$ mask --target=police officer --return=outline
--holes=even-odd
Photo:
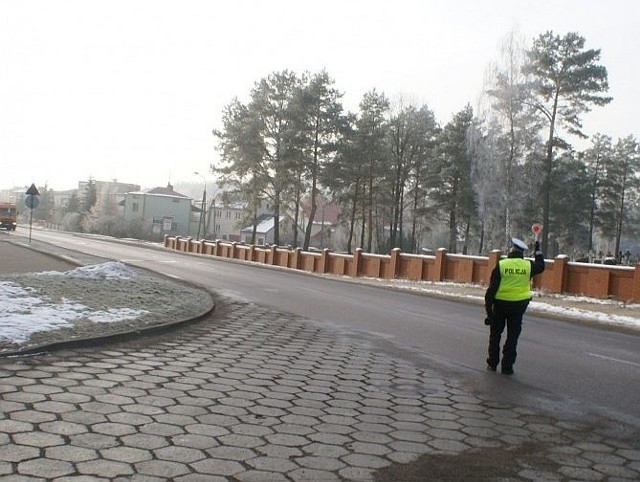
[[[507,375],[513,374],[513,367],[517,354],[516,349],[519,336],[521,332],[523,316],[531,299],[530,281],[533,276],[543,272],[545,267],[544,256],[537,241],[535,245],[535,260],[524,259],[524,253],[528,248],[526,243],[516,238],[512,238],[512,246],[507,257],[500,260],[491,273],[490,283],[485,294],[485,307],[487,315],[486,324],[490,325],[490,333],[487,364],[487,370],[496,371],[500,358],[500,340],[506,324],[507,332],[507,337],[502,350],[501,373]]]

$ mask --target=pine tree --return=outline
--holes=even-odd
[[[606,67],[598,64],[600,57],[600,50],[584,50],[585,39],[576,33],[569,33],[562,37],[555,35],[550,31],[537,38],[527,53],[528,61],[524,69],[525,73],[533,77],[533,97],[530,102],[547,119],[548,131],[544,169],[542,173],[543,218],[542,249],[548,253],[549,232],[554,228],[550,224],[551,185],[554,165],[554,148],[562,143],[556,135],[562,126],[570,134],[585,137],[581,130],[581,115],[590,111],[592,105],[603,106],[610,102],[612,98],[600,94],[608,91],[608,79]]]
[[[471,224],[476,212],[475,198],[471,181],[471,159],[468,141],[468,134],[473,122],[473,110],[468,104],[463,110],[457,113],[454,117],[444,128],[438,141],[439,147],[439,154],[436,159],[436,168],[437,176],[432,179],[432,194],[438,208],[448,219],[448,250],[453,253],[457,253],[457,241],[460,236],[464,238],[463,252],[466,251]]]
[[[312,227],[316,215],[319,192],[319,181],[328,165],[336,154],[338,142],[344,121],[340,99],[342,95],[333,86],[334,82],[324,70],[307,79],[297,93],[295,100],[295,122],[294,126],[301,151],[300,163],[302,179],[306,180],[310,188],[309,198],[310,202],[310,211],[308,216],[303,245],[303,250],[308,250],[310,242]]]

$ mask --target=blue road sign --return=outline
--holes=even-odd
[[[36,209],[39,204],[39,198],[35,195],[31,194],[27,194],[25,197],[25,205],[30,209]]]

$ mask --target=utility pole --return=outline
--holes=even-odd
[[[202,237],[206,238],[206,195],[206,180],[203,175],[198,172],[194,171],[194,173],[202,178],[204,183],[203,193],[199,223],[198,224],[197,239],[200,239],[201,227],[202,229]]]

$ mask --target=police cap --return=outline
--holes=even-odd
[[[513,248],[518,249],[516,250],[524,251],[528,249],[528,248],[527,244],[523,241],[519,239],[514,237],[513,239],[512,237],[512,242]]]

